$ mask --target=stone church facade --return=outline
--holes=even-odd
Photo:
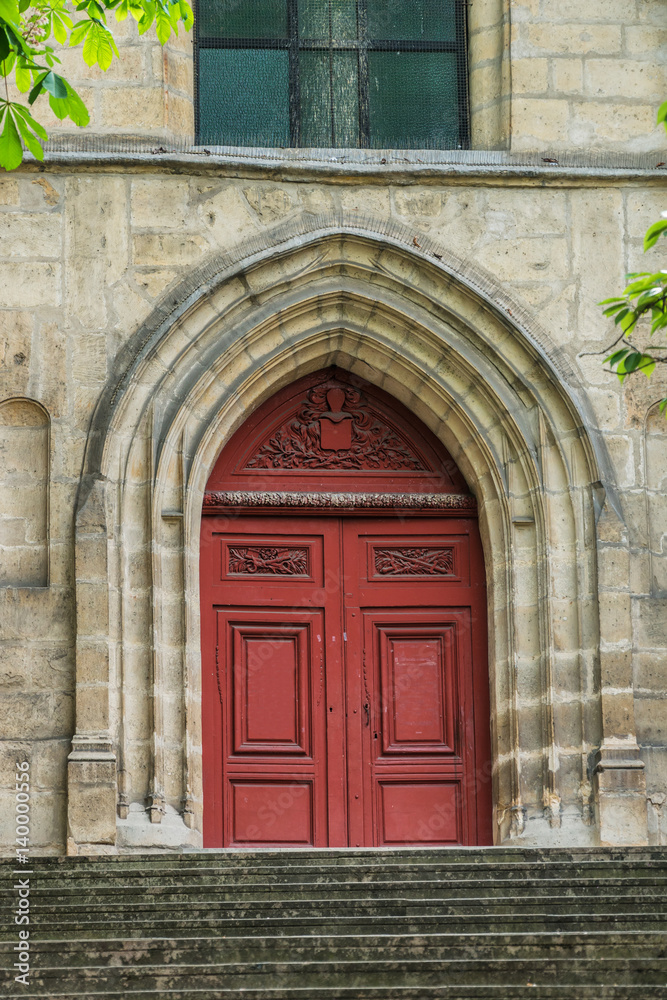
[[[658,844],[667,842],[667,555],[665,551],[667,425],[657,409],[667,385],[663,373],[622,386],[600,364],[613,333],[596,303],[622,288],[625,272],[660,265],[661,247],[642,255],[643,234],[665,205],[664,132],[653,125],[665,91],[665,14],[662,0],[475,0],[467,8],[470,150],[306,150],[194,148],[193,39],[182,37],[163,49],[126,22],[121,27],[121,59],[106,76],[92,73],[79,87],[93,113],[87,139],[61,129],[42,166],[31,162],[0,178],[0,685],[0,844],[13,851],[15,761],[29,760],[32,780],[32,849],[44,853],[91,853],[201,845],[206,803],[202,782],[202,658],[200,619],[200,536],[206,485],[224,447],[258,409],[294,382],[333,366],[397,401],[452,457],[477,505],[487,603],[492,842],[545,846]],[[72,79],[78,71],[71,49],[62,58]]]

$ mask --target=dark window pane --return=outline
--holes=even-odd
[[[298,0],[298,11],[299,37],[303,39],[332,39],[340,41],[357,39],[357,5],[356,0]]]
[[[306,147],[353,147],[359,144],[358,97],[358,62],[356,53],[349,52],[302,51],[300,57],[301,144]]]
[[[202,49],[199,53],[199,97],[201,142],[212,144],[258,146],[289,146],[290,139],[289,122],[288,56],[285,50],[265,49],[254,50],[240,49]]]
[[[457,147],[459,139],[457,67],[456,55],[444,53],[369,52],[369,89],[370,143],[373,148],[448,148]]]
[[[198,14],[199,20],[198,29],[201,37],[232,38],[286,39],[288,33],[287,20],[287,0],[209,0],[200,0]]]
[[[371,39],[380,40],[456,41],[455,13],[455,0],[367,0],[367,12],[368,34]]]

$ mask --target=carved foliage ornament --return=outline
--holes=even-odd
[[[476,510],[476,500],[474,496],[466,494],[402,493],[353,493],[277,491],[207,491],[204,496],[203,510],[211,513],[220,508],[235,507],[269,508],[276,507],[322,509],[389,509],[434,510]]]
[[[248,460],[245,467],[246,471],[263,469],[316,470],[362,470],[377,471],[392,470],[429,471],[419,456],[399,434],[370,410],[360,391],[349,385],[330,380],[311,389],[294,417],[272,434]]]
[[[228,566],[229,575],[237,575],[242,576],[255,575],[308,576],[308,548],[294,548],[263,546],[230,546],[228,552],[229,561]]]
[[[454,554],[452,548],[418,547],[388,547],[374,549],[374,561],[376,573],[384,576],[449,575],[454,575]]]

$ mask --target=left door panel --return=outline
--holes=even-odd
[[[268,847],[273,846],[324,846],[328,839],[327,782],[326,686],[324,656],[327,617],[324,560],[327,530],[291,532],[284,521],[276,533],[266,521],[238,519],[232,531],[218,531],[214,522],[209,523],[201,560],[202,620],[204,747],[204,846]]]

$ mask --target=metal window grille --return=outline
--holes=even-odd
[[[439,149],[469,147],[466,22],[466,0],[197,0],[195,28],[196,133],[199,144],[234,146],[314,148]]]

